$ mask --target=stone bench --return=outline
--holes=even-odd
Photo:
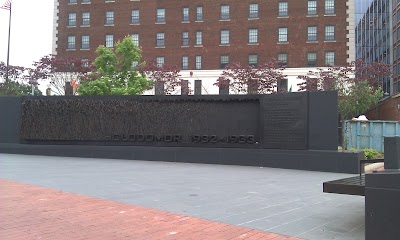
[[[326,182],[323,183],[323,192],[328,193],[346,194],[350,195],[354,195],[365,196],[365,176],[363,173],[365,164],[370,164],[375,163],[384,162],[384,159],[375,159],[371,160],[361,160],[360,163],[359,176],[350,177]]]
[[[385,170],[380,172],[375,172],[363,175],[328,182],[324,183],[324,192],[330,192],[344,194],[358,195],[365,196],[365,240],[388,240],[399,239],[400,233],[400,137],[385,137],[384,144],[384,148],[385,154],[384,158]]]

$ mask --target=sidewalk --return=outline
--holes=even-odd
[[[91,239],[95,240],[130,239],[157,240],[155,239],[176,240],[192,239],[194,240],[207,239],[215,240],[220,239],[275,240],[296,240],[297,238],[283,236],[276,234],[201,219],[127,204],[69,193],[7,180],[0,178],[0,240],[26,240],[30,239],[53,240],[73,239],[78,240]]]
[[[136,206],[197,218],[220,223],[309,240],[365,240],[365,197],[322,193],[322,182],[353,176],[346,174],[315,172],[283,169],[220,165],[128,160],[77,158],[0,154],[0,178],[70,193]]]

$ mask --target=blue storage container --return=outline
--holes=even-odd
[[[345,121],[344,135],[344,139],[346,144],[346,149],[354,148],[359,149],[366,148],[370,148],[382,152],[384,151],[384,137],[400,136],[400,122],[396,121]]]

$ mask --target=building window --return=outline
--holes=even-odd
[[[162,67],[165,63],[165,58],[163,56],[160,56],[156,57],[156,64],[158,67]]]
[[[325,0],[325,15],[331,15],[335,14],[335,0]]]
[[[278,16],[283,17],[288,16],[288,2],[279,2],[278,9]]]
[[[68,16],[68,26],[76,26],[76,13],[69,13]]]
[[[396,15],[397,23],[400,22],[400,12],[397,12]],[[400,3],[400,1],[397,2]]]
[[[328,41],[334,41],[335,39],[335,26],[331,25],[327,25],[329,26],[325,26],[325,40]]]
[[[256,3],[253,3],[249,4],[249,18],[256,18],[260,17],[258,15],[258,4]]]
[[[82,3],[90,3],[92,1],[90,0],[82,0]]]
[[[71,4],[77,3],[77,0],[68,0],[68,3]]]
[[[165,34],[163,33],[157,33],[156,36],[156,46],[159,47],[165,47]]]
[[[278,42],[288,42],[288,31],[287,27],[282,27],[278,29]]]
[[[280,63],[281,64],[285,66],[288,64],[288,54],[286,53],[279,53],[277,57],[277,59]]]
[[[114,23],[114,11],[107,11],[106,14],[105,24],[108,25],[113,25]]]
[[[307,66],[311,66],[310,67],[318,65],[317,64],[317,53],[313,52],[309,52],[308,54],[307,52]]]
[[[202,6],[198,6],[196,9],[196,21],[203,21],[203,8]]]
[[[83,12],[82,15],[82,26],[89,26],[90,24],[90,12]]]
[[[258,29],[249,29],[248,42],[249,43],[251,44],[258,43]]]
[[[138,9],[134,9],[133,11],[132,9],[131,18],[131,23],[134,24],[139,24],[140,22],[140,11]]]
[[[87,35],[83,35],[81,39],[81,49],[89,49],[90,45],[89,40],[89,36]]]
[[[251,66],[257,67],[258,63],[258,56],[255,54],[250,54],[248,57],[248,64]]]
[[[225,69],[226,67],[229,63],[229,55],[224,55],[220,56],[220,67],[221,69]]]
[[[220,8],[220,19],[223,20],[229,20],[230,18],[230,6],[228,5],[221,5]]]
[[[114,38],[112,34],[108,34],[107,36],[106,34],[105,42],[105,46],[109,48],[113,48],[114,46]]]
[[[317,15],[317,1],[315,0],[309,0],[308,2],[307,15]]]
[[[196,55],[198,56],[195,56],[195,69],[202,69],[202,59],[200,55]]]
[[[139,34],[138,33],[134,33],[131,35],[133,43],[137,46],[139,46]]]
[[[330,51],[329,52],[325,52],[325,65],[330,66],[336,65],[335,64],[335,52],[331,51],[333,52]]]
[[[157,8],[157,13],[156,22],[159,23],[165,23],[166,19],[165,14],[165,9],[161,8],[159,8],[158,10]]]
[[[220,44],[222,45],[226,45],[230,44],[230,31],[228,30],[221,30],[220,35]]]
[[[183,32],[182,35],[182,46],[189,46],[189,33],[187,32]]]
[[[76,41],[75,40],[75,36],[68,36],[67,39],[67,49],[75,49],[75,45]]]
[[[183,56],[182,59],[182,68],[183,70],[187,70],[189,67],[189,57],[187,56]]]
[[[182,17],[182,21],[186,22],[189,21],[189,9],[188,7],[184,7],[182,10],[182,15],[183,13]]]
[[[309,26],[308,28],[307,37],[307,41],[317,41],[317,27],[315,26]]]
[[[196,45],[202,45],[202,31],[197,31],[196,34]]]

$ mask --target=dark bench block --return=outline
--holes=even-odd
[[[385,169],[400,169],[400,137],[385,137],[384,141],[385,161]]]
[[[365,175],[360,175],[362,176],[358,176],[347,178],[337,180],[326,182],[323,183],[323,192],[328,193],[346,194],[351,195],[355,195],[364,196],[365,194]]]
[[[366,221],[366,240],[389,240],[398,239],[400,235],[400,170],[392,170],[371,174],[367,174],[366,178],[365,199],[366,207],[365,205]]]

